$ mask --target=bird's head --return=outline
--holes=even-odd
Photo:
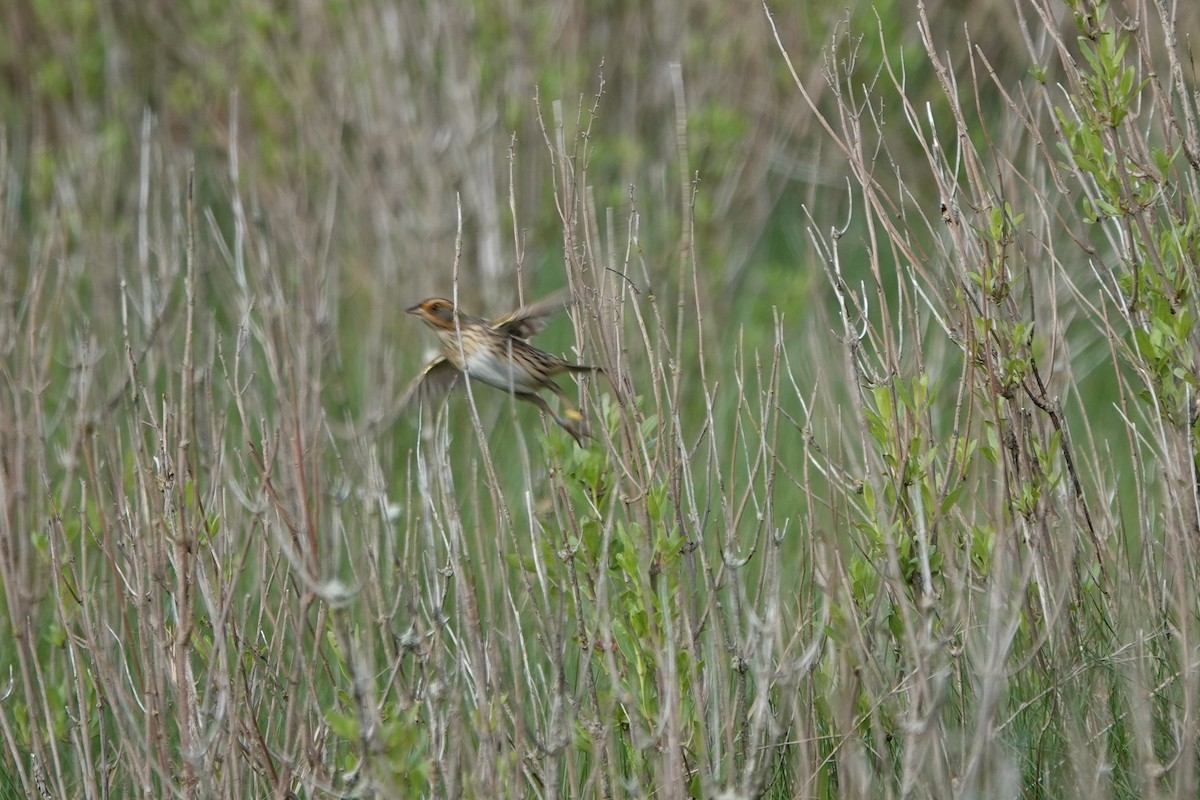
[[[455,314],[454,304],[448,299],[435,297],[427,299],[407,309],[407,313],[417,316],[434,329],[453,330],[455,326],[454,318]]]

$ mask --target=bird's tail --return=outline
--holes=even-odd
[[[577,374],[605,373],[603,367],[589,365],[575,364],[565,364],[564,367],[566,371]]]

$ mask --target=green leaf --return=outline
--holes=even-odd
[[[359,727],[357,717],[351,714],[335,711],[326,712],[326,721],[334,733],[341,738],[348,741],[356,741],[359,737]]]

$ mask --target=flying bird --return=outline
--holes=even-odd
[[[566,306],[563,296],[555,296],[523,307],[491,321],[466,314],[457,309],[451,300],[438,297],[429,298],[407,309],[407,313],[417,316],[438,334],[442,352],[429,362],[406,389],[398,404],[400,409],[444,395],[458,385],[464,374],[479,382],[510,393],[516,398],[536,405],[572,436],[582,448],[589,434],[582,413],[571,404],[562,388],[552,378],[563,373],[589,374],[604,371],[599,367],[572,363],[532,346],[528,340],[545,327],[547,317]],[[539,393],[546,389],[557,395],[563,406],[562,414],[557,414]]]

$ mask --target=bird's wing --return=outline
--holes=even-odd
[[[570,304],[571,300],[570,294],[565,291],[526,305],[506,315],[493,320],[489,323],[493,329],[518,339],[527,340],[542,330],[546,324],[546,318],[558,312]]]
[[[403,392],[397,404],[398,410],[403,411],[412,405],[426,402],[442,396],[454,388],[460,379],[461,373],[443,356],[438,356],[429,362]]]

